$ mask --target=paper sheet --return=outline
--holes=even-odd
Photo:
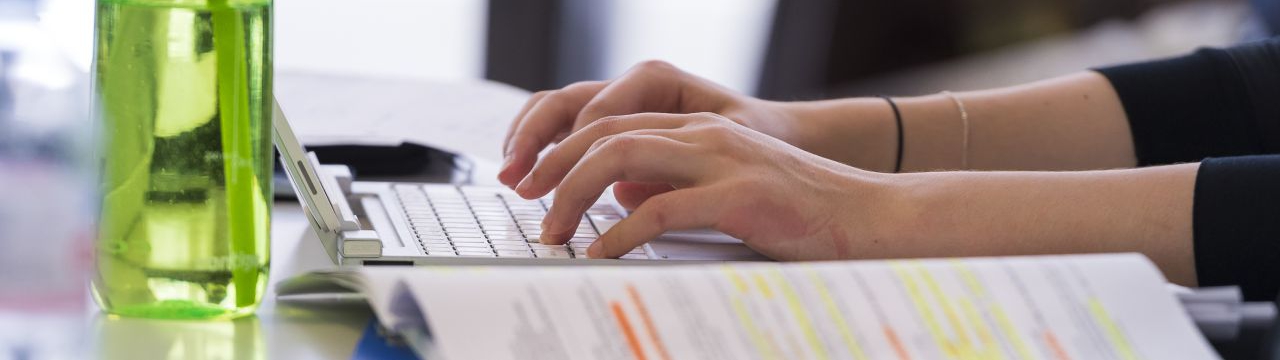
[[[304,145],[395,145],[405,141],[492,161],[501,161],[501,141],[505,136],[508,125],[529,96],[528,92],[506,85],[485,81],[463,82],[435,82],[423,80],[392,79],[314,74],[299,72],[278,72],[275,81],[275,95]]]
[[[684,358],[714,359],[825,358],[874,359],[1207,359],[1218,358],[1196,331],[1152,264],[1138,254],[1081,256],[791,264],[758,264],[655,268],[428,268],[407,271],[401,278],[424,314],[438,351],[448,359],[661,359]]]

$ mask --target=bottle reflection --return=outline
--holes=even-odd
[[[128,318],[99,314],[95,320],[97,337],[96,352],[101,359],[231,359],[265,359],[266,350],[259,320],[255,315],[232,320],[211,321],[163,320]]]

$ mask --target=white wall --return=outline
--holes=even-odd
[[[402,76],[443,80],[458,80],[484,77],[484,49],[487,21],[487,0],[276,0],[276,67],[281,70],[304,70],[382,76]]]
[[[276,69],[457,80],[483,77],[485,31],[487,24],[487,0],[276,0]],[[606,31],[603,78],[616,77],[636,63],[647,59],[662,59],[739,91],[754,93],[762,64],[776,0],[613,0]],[[46,0],[44,19],[57,33],[77,62],[87,71],[92,50],[93,0]]]
[[[478,78],[483,76],[485,31],[487,23],[487,0],[275,0],[275,60],[277,69],[453,80]],[[94,0],[45,0],[41,18],[78,65],[87,71],[92,54]]]

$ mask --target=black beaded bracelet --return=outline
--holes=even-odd
[[[902,172],[901,171],[903,155],[904,141],[902,117],[899,109],[895,101],[889,96],[881,95],[879,97],[885,100],[892,108],[894,115],[897,132],[897,151],[894,169],[894,173]]]

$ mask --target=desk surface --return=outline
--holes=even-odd
[[[267,292],[256,316],[231,321],[211,322],[117,318],[111,319],[93,310],[88,334],[91,353],[102,359],[135,359],[140,357],[166,359],[345,359],[350,358],[365,327],[372,318],[372,313],[364,306],[333,306],[313,307],[279,304],[275,300],[275,284],[283,279],[312,270],[330,268],[332,264],[309,225],[299,205],[292,202],[275,203],[272,226],[272,267]],[[1273,325],[1260,328],[1246,328],[1238,340],[1227,342],[1213,342],[1214,347],[1227,359],[1280,359],[1280,327]],[[485,185],[492,185],[497,165],[482,161],[474,179]]]
[[[276,282],[303,272],[333,266],[314,234],[310,230],[301,208],[296,203],[280,202],[275,205],[272,227],[272,265],[267,292],[256,316],[232,321],[213,322],[112,318],[96,313],[92,316],[89,339],[96,357],[107,359],[136,359],[145,353],[151,358],[186,359],[320,359],[349,358],[372,314],[366,307],[304,307],[277,304],[274,298]]]

